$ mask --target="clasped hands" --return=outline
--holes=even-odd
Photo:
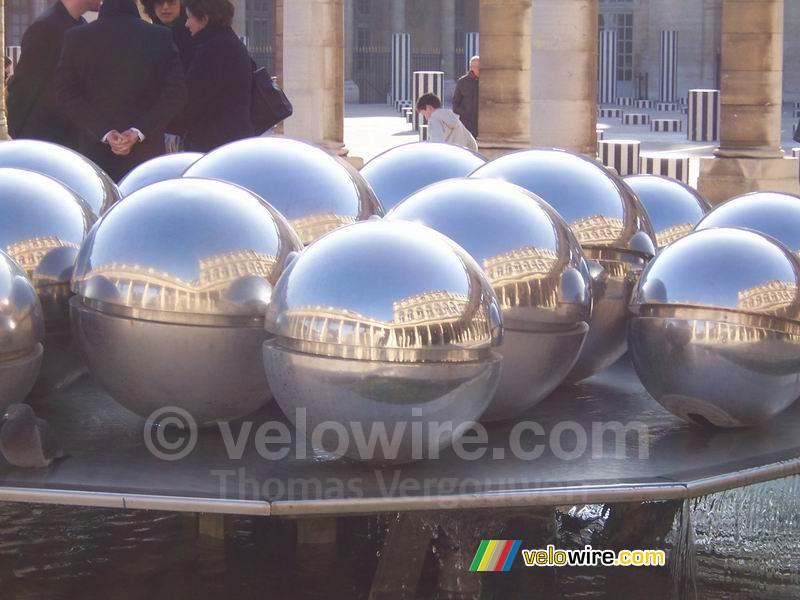
[[[133,129],[129,129],[121,133],[116,130],[110,131],[106,139],[107,143],[111,146],[112,152],[117,155],[122,156],[129,154],[133,146],[140,141],[138,133]]]

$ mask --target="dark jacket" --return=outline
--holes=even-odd
[[[186,103],[185,79],[179,56],[168,29],[142,21],[133,0],[104,0],[97,21],[71,30],[65,35],[63,52],[58,75],[58,97],[65,111],[81,129],[80,150],[108,173],[114,180],[118,180],[138,164],[164,153],[164,128]],[[111,130],[123,132],[130,128],[138,128],[146,138],[143,142],[135,144],[127,156],[117,156],[101,139]]]
[[[479,79],[470,71],[460,78],[457,83],[453,98],[453,111],[461,117],[461,121],[474,137],[478,138],[478,111],[479,89]]]
[[[180,15],[172,26],[165,25],[156,17],[151,17],[154,24],[161,25],[170,29],[174,43],[178,50],[184,71],[188,71],[191,64],[194,52],[194,43],[191,33],[186,26],[187,19],[184,8],[182,8]]]
[[[231,28],[208,25],[194,36],[195,54],[187,75],[188,103],[178,120],[185,135],[184,146],[187,151],[207,152],[226,143],[253,136],[254,132],[250,117],[250,107],[253,65],[246,48]]]
[[[9,81],[7,107],[9,132],[12,138],[38,139],[57,143],[74,149],[78,148],[78,129],[58,106],[55,82],[55,74],[61,52],[64,35],[67,30],[85,22],[82,18],[78,20],[73,19],[61,2],[57,1],[54,5],[47,9],[28,27],[22,38],[20,58]]]

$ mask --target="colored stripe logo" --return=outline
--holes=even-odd
[[[483,540],[470,567],[469,571],[509,571],[512,564],[521,544],[521,540]]]

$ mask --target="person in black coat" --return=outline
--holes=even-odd
[[[254,132],[250,117],[250,110],[253,64],[246,48],[231,27],[234,11],[233,5],[227,0],[185,0],[187,15],[187,26],[191,32],[195,43],[195,54],[187,76],[188,104],[179,117],[180,126],[185,134],[183,147],[188,151],[207,152],[226,143],[253,136]]]
[[[81,129],[80,151],[94,161],[117,181],[139,164],[165,152],[164,137],[165,127],[186,103],[186,89],[183,69],[169,30],[143,21],[133,0],[104,0],[97,21],[66,32],[58,77],[58,97],[66,112]]]
[[[480,62],[480,56],[473,56],[470,61],[470,68],[468,72],[458,80],[453,98],[453,111],[460,117],[461,121],[474,137],[478,137],[479,82]]]
[[[100,7],[101,0],[59,0],[34,20],[23,35],[19,61],[8,83],[7,109],[9,134],[13,139],[35,139],[53,142],[74,149],[78,147],[78,129],[58,106],[54,77],[61,52],[64,35],[67,30],[86,22],[81,15],[88,11],[95,11]]]
[[[186,26],[186,13],[181,0],[140,0],[144,11],[154,24],[166,26],[170,29],[175,44],[179,52],[184,71],[188,70],[191,63],[194,51],[194,44],[191,33]]]

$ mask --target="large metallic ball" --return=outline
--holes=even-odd
[[[238,418],[256,410],[270,398],[261,360],[261,346],[265,339],[264,316],[271,292],[291,252],[302,249],[299,239],[277,211],[251,192],[224,182],[199,179],[173,179],[145,187],[114,206],[93,228],[78,257],[72,285],[77,296],[70,301],[77,339],[92,374],[121,405],[145,417],[162,408],[171,406],[187,410],[199,425]]]
[[[793,403],[800,394],[800,263],[788,248],[764,235],[743,229],[717,228],[692,233],[668,246],[651,263],[642,275],[633,299],[629,336],[630,354],[639,377],[650,394],[668,410],[690,421],[724,427],[755,425],[770,418]]]
[[[89,205],[96,215],[101,215],[122,196],[113,180],[93,162],[80,154],[57,144],[34,140],[15,140],[8,143],[0,144],[0,167],[13,167],[26,169],[49,176],[67,186]]]
[[[44,325],[41,307],[38,297],[30,281],[19,265],[6,254],[0,250],[0,411],[4,412],[10,404],[23,401],[30,391],[36,380],[41,364],[43,352],[42,340],[44,335]]]
[[[627,342],[628,303],[641,270],[655,253],[655,234],[645,210],[630,188],[618,177],[612,174],[599,163],[563,150],[535,149],[510,154],[491,161],[470,176],[480,178],[499,178],[521,186],[542,198],[564,218],[575,234],[589,262],[593,280],[593,309],[589,332],[577,362],[566,380],[579,381],[610,366],[626,352]]]
[[[500,420],[517,416],[547,396],[563,381],[574,365],[588,331],[587,322],[591,315],[591,280],[586,262],[578,242],[566,223],[548,204],[527,190],[503,181],[461,178],[435,183],[409,196],[387,214],[386,219],[412,221],[432,228],[447,236],[469,252],[483,269],[500,303],[504,326],[503,345],[496,350],[503,356],[502,373],[497,393],[481,420]]]
[[[386,211],[397,205],[404,198],[428,185],[447,179],[467,176],[486,162],[484,157],[463,147],[444,143],[418,142],[394,147],[377,156],[364,165],[360,172],[369,183]]]
[[[327,235],[305,249],[287,269],[276,286],[266,319],[266,329],[276,337],[264,344],[264,364],[275,399],[288,418],[322,450],[368,462],[403,462],[432,456],[462,434],[464,426],[479,419],[491,400],[499,379],[501,358],[490,350],[501,341],[502,329],[498,302],[482,270],[464,250],[431,229],[413,223],[374,221],[350,225]],[[357,441],[380,433],[383,427],[396,444],[367,451]],[[446,425],[440,433],[432,431],[437,423]],[[335,422],[336,429],[324,426]]]
[[[796,253],[800,252],[800,196],[786,193],[772,192],[752,192],[731,199],[717,206],[697,224],[696,230],[702,230],[714,227],[737,227],[749,229],[771,236],[784,244]]]
[[[14,168],[0,168],[0,248],[19,263],[33,283],[41,303],[45,324],[46,336],[44,340],[45,356],[35,391],[37,395],[68,384],[81,374],[84,369],[72,337],[69,315],[70,279],[79,249],[95,220],[93,212],[73,191],[50,177],[26,170]]]
[[[203,153],[187,152],[177,152],[156,157],[136,167],[120,181],[119,188],[121,195],[125,197],[146,186],[157,182],[180,177],[192,164],[202,157]]]
[[[257,137],[230,143],[206,155],[186,170],[184,177],[205,177],[234,183],[254,192],[266,200],[286,217],[305,245],[324,234],[340,226],[369,218],[373,215],[383,215],[383,211],[372,190],[355,169],[348,168],[343,160],[312,144],[284,137]]]
[[[693,188],[673,178],[654,175],[635,175],[624,178],[625,183],[631,187],[646,210],[655,231],[657,246],[659,250],[688,234],[710,209],[709,203]]]

